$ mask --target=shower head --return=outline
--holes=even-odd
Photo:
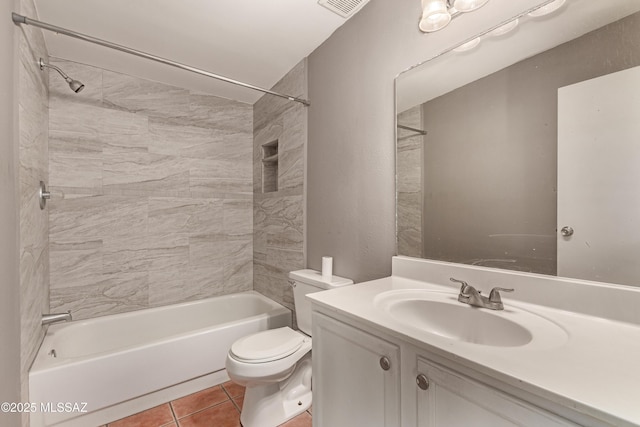
[[[59,68],[53,65],[45,63],[43,59],[40,57],[39,62],[40,69],[42,70],[46,67],[56,70],[65,80],[68,84],[71,89],[76,93],[77,93],[84,89],[85,85],[79,81],[72,79],[67,75]]]

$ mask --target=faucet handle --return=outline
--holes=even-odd
[[[512,288],[507,288],[495,287],[490,291],[489,300],[491,302],[500,303],[501,301],[500,291],[505,292],[512,292],[515,290]]]
[[[450,277],[450,281],[462,284],[461,285],[460,294],[465,295],[469,294],[469,288],[472,288],[467,282]]]

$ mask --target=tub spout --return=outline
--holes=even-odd
[[[48,325],[54,323],[65,321],[70,321],[72,320],[72,316],[70,311],[69,311],[65,313],[63,313],[43,314],[42,317],[42,324],[43,326]]]

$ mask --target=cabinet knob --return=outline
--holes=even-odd
[[[379,362],[382,369],[386,371],[390,369],[391,367],[391,363],[389,359],[385,356],[381,357]]]
[[[427,390],[429,388],[430,384],[428,378],[423,374],[419,374],[416,378],[416,382],[419,388],[423,390]]]

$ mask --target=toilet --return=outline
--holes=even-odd
[[[297,324],[300,331],[285,327],[263,331],[240,338],[232,345],[226,360],[226,369],[231,380],[246,387],[241,417],[242,427],[276,427],[308,409],[312,404],[311,381],[312,372],[311,353],[312,344],[311,335],[311,303],[305,298],[306,294],[353,284],[351,280],[333,276],[328,280],[324,280],[318,271],[306,269],[290,272],[289,276],[292,281]]]

